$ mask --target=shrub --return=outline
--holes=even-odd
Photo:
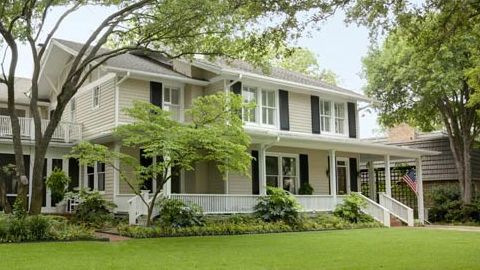
[[[433,222],[454,222],[462,220],[462,203],[459,189],[454,186],[441,186],[436,188],[435,188],[430,192],[429,197],[432,202],[432,206],[429,210],[428,215],[429,220]]]
[[[204,224],[203,219],[203,209],[199,205],[193,204],[188,205],[181,201],[176,199],[163,198],[158,204],[160,209],[159,212],[159,217],[158,219],[161,226],[167,227],[171,227],[178,228],[194,226],[195,225],[200,226]]]
[[[76,208],[75,215],[75,220],[82,223],[87,226],[96,227],[102,227],[114,221],[114,218],[111,210],[117,206],[113,203],[105,200],[99,192],[95,191],[91,192],[86,189],[81,189],[79,195],[79,203]]]
[[[52,191],[51,196],[54,203],[57,203],[63,200],[66,190],[66,189],[71,181],[69,176],[63,171],[59,168],[55,167],[51,174],[47,179],[45,182],[46,186]]]
[[[338,204],[334,212],[334,215],[347,221],[352,223],[365,222],[370,222],[374,219],[370,216],[361,212],[361,208],[366,207],[366,202],[359,194],[355,193],[351,193],[350,195],[345,198],[343,204]]]
[[[51,239],[52,237],[50,230],[50,219],[46,216],[39,215],[35,216],[28,216],[24,218],[22,217],[20,218],[11,214],[6,215],[0,215],[0,242],[10,242],[33,241],[38,241]]]
[[[303,183],[300,187],[298,193],[301,195],[312,195],[314,190],[312,186],[308,183]]]
[[[272,187],[267,187],[268,196],[263,196],[258,199],[258,203],[254,207],[254,211],[255,215],[264,221],[269,222],[285,221],[288,224],[296,224],[299,218],[299,212],[300,206],[294,197],[286,193],[283,189]]]

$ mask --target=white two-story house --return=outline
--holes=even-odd
[[[65,110],[62,122],[69,127],[68,134],[62,134],[68,141],[52,142],[52,154],[47,157],[45,175],[49,174],[54,166],[61,166],[74,180],[71,185],[99,190],[108,199],[116,203],[118,212],[129,212],[135,196],[114,170],[100,163],[93,167],[79,167],[76,161],[62,159],[62,155],[79,139],[103,144],[114,150],[140,156],[140,150],[123,147],[111,134],[114,128],[132,121],[121,109],[133,106],[132,100],[150,102],[171,112],[171,117],[181,122],[188,121],[184,111],[196,97],[213,94],[220,91],[228,91],[243,95],[245,102],[253,101],[258,105],[250,112],[244,115],[245,131],[253,138],[249,151],[254,158],[251,167],[251,180],[231,172],[224,181],[213,164],[197,163],[193,171],[181,172],[180,177],[169,182],[163,189],[163,195],[202,204],[206,213],[234,213],[251,211],[257,197],[266,194],[266,186],[277,186],[294,194],[305,210],[325,211],[332,210],[345,195],[359,190],[359,163],[380,160],[387,162],[397,159],[412,158],[417,159],[417,181],[421,189],[421,156],[435,154],[430,151],[373,143],[359,139],[358,102],[376,102],[367,97],[340,87],[330,85],[295,72],[274,68],[270,74],[265,74],[240,60],[229,64],[213,63],[202,60],[187,61],[181,60],[170,60],[157,55],[132,52],[111,59],[93,73],[90,79],[77,93]],[[82,44],[63,40],[54,39],[48,49],[39,84],[42,96],[45,100],[45,117],[48,122],[48,110],[55,109],[55,94],[72,57],[81,48]],[[389,197],[388,176],[386,180],[387,191],[384,195],[388,203],[382,207],[373,201],[369,201],[370,212],[383,222],[388,223],[386,216],[392,214],[395,202]],[[313,195],[298,195],[299,187],[308,182],[313,188]],[[423,221],[423,199],[420,192],[419,201],[419,218]],[[53,206],[46,190],[45,211]],[[69,128],[81,126],[81,131],[73,132]],[[141,159],[144,164],[152,161]],[[56,152],[56,146],[63,146]]]

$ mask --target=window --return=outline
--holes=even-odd
[[[22,109],[17,109],[16,108],[15,113],[17,116],[18,117],[26,117],[26,110]],[[8,108],[4,107],[0,107],[0,115],[7,116],[9,115]]]
[[[324,132],[331,132],[331,119],[332,113],[331,109],[330,102],[326,101],[320,101],[320,111],[321,131]]]
[[[248,123],[253,123],[257,124],[275,126],[277,123],[277,110],[276,91],[272,90],[264,89],[260,89],[256,87],[244,86],[242,90],[242,94],[243,98],[245,104],[252,102],[256,104],[254,108],[243,111],[243,120]]]
[[[99,107],[100,92],[100,88],[99,86],[95,86],[92,91],[92,108],[94,109]]]
[[[252,102],[256,104],[258,104],[257,99],[257,88],[255,87],[244,86],[243,88],[242,95],[245,103],[247,104]],[[256,122],[256,108],[252,108],[244,111],[243,114],[244,121],[254,123]]]
[[[345,111],[346,107],[344,102],[320,101],[319,105],[320,115],[320,122],[321,132],[340,134],[346,134],[346,113]]]
[[[70,108],[70,120],[71,122],[75,122],[75,114],[76,106],[76,102],[75,98],[73,98],[71,99]]]
[[[275,125],[276,113],[276,107],[275,92],[270,90],[263,90],[262,88],[262,124],[271,125]]]
[[[341,134],[345,134],[345,104],[343,103],[334,102],[335,116],[335,133]]]
[[[163,110],[170,112],[171,116],[171,119],[174,120],[180,121],[181,119],[181,91],[180,87],[177,87],[165,86],[164,89]]]
[[[105,191],[105,164],[103,163],[95,162],[94,166],[88,166],[87,169],[87,185],[91,190]]]
[[[272,154],[265,157],[266,175],[266,182],[267,186],[278,187],[283,189],[291,193],[295,193],[297,189],[298,184],[297,165],[297,157],[285,154],[277,154],[279,155]]]

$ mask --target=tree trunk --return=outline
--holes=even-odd
[[[0,205],[3,209],[5,213],[11,213],[11,207],[7,199],[6,192],[6,185],[4,180],[0,179]]]

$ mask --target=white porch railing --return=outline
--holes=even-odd
[[[81,131],[81,124],[72,123],[64,122],[60,122],[57,127],[52,137],[52,141],[59,141],[68,143],[80,141],[82,136]],[[34,122],[32,118],[19,118],[20,130],[21,136],[31,139],[35,139],[34,128]],[[0,116],[0,137],[9,137],[13,136],[13,133],[9,116]],[[42,132],[44,132],[49,122],[49,120],[42,119]]]
[[[372,216],[376,220],[380,222],[386,226],[386,227],[390,227],[390,211],[386,208],[376,203],[376,202],[365,196],[360,193],[357,193],[365,200],[367,204],[365,208],[362,209],[363,212]]]
[[[143,201],[141,197],[136,195],[128,201],[128,204],[129,224],[137,224],[138,217],[145,216],[148,214],[148,207]],[[148,204],[152,203],[153,198],[150,195],[148,190],[142,190],[141,195]],[[159,210],[157,206],[155,206],[153,210],[152,215],[150,218],[154,218],[158,214]],[[163,197],[163,193],[161,193],[157,196],[157,200],[162,198]]]
[[[386,208],[390,211],[392,215],[396,216],[399,219],[405,222],[408,226],[413,227],[414,225],[414,214],[413,209],[394,199],[390,197],[383,192],[378,193],[380,194],[379,198],[380,204],[381,205]]]
[[[225,194],[171,194],[169,197],[173,199],[177,199],[184,202],[197,204],[203,208],[205,214],[224,214],[247,213],[252,213],[255,206],[260,195],[247,195]],[[333,211],[337,204],[341,204],[346,195],[336,196],[336,201],[334,196],[330,195],[294,195],[297,201],[302,207],[305,212],[322,211]],[[371,215],[377,220],[381,222],[386,226],[390,227],[390,212],[385,208],[365,197],[362,195],[367,201],[367,207],[361,210]],[[147,207],[138,195],[128,200],[129,224],[136,224],[139,217],[143,215],[147,215]],[[148,196],[148,191],[144,191],[142,196],[151,200]],[[154,209],[154,214],[158,213],[158,209]]]
[[[240,213],[249,213],[253,212],[253,208],[257,201],[260,196],[258,195],[244,195],[222,194],[171,194],[170,198],[181,200],[181,201],[193,203],[201,206],[206,214],[217,214]]]

